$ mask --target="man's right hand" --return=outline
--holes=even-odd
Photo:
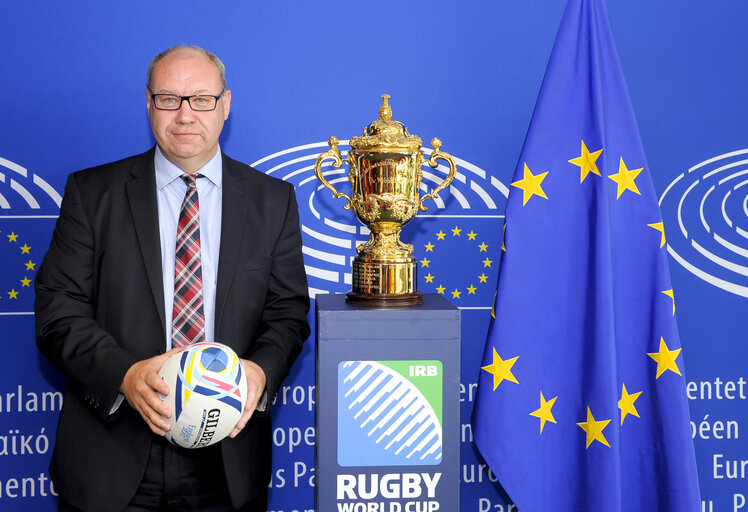
[[[164,395],[169,393],[169,386],[159,377],[158,372],[167,359],[178,349],[173,349],[168,352],[155,357],[137,362],[128,369],[121,385],[120,390],[130,405],[138,411],[151,430],[157,435],[164,436],[170,425],[166,418],[170,417],[172,413],[171,409],[163,402],[157,393]]]

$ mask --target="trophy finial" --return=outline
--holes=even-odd
[[[386,94],[382,94],[381,96],[383,100],[382,104],[379,110],[379,115],[381,120],[386,121],[391,120],[392,116],[392,110],[388,102],[390,95]]]

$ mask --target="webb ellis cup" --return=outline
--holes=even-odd
[[[388,103],[389,95],[385,94],[379,112],[379,118],[364,129],[364,135],[350,139],[351,150],[346,159],[350,167],[349,179],[352,190],[352,197],[335,189],[322,174],[321,167],[323,160],[332,159],[334,168],[341,167],[343,160],[338,147],[339,140],[332,136],[328,142],[330,149],[318,156],[315,165],[315,176],[338,198],[343,197],[347,199],[344,209],[353,209],[357,218],[370,229],[370,239],[357,247],[357,255],[353,260],[352,291],[347,293],[347,302],[375,306],[401,306],[423,303],[422,294],[417,291],[417,262],[413,255],[413,246],[400,241],[400,230],[419,212],[427,209],[423,204],[426,199],[432,199],[453,180],[456,170],[455,162],[450,155],[439,150],[441,143],[436,137],[431,142],[434,149],[427,163],[433,168],[437,167],[437,160],[442,159],[449,163],[450,169],[446,178],[431,192],[419,197],[424,159],[421,149],[422,141],[418,136],[411,135],[402,123],[392,120],[392,111]]]

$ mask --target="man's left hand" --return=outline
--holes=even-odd
[[[244,427],[252,416],[265,389],[266,383],[266,377],[263,370],[255,363],[248,360],[240,359],[247,379],[247,401],[242,415],[235,427],[229,435],[230,438],[234,438]]]

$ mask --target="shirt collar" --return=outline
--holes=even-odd
[[[157,187],[159,191],[184,174],[184,171],[168,160],[163,154],[158,146],[156,147],[154,159],[155,175]],[[218,188],[220,189],[222,185],[222,153],[219,147],[215,155],[200,169],[197,172],[206,178]]]

